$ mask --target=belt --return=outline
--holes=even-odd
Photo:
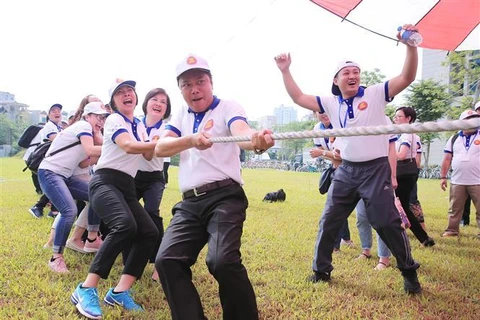
[[[182,196],[184,200],[188,198],[202,196],[208,193],[217,189],[229,186],[237,183],[237,182],[230,178],[224,180],[212,182],[195,188],[187,191],[182,194]]]

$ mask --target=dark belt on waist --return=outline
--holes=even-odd
[[[195,188],[187,191],[182,194],[183,199],[202,196],[208,193],[217,189],[229,186],[238,183],[232,179],[229,178],[224,180],[212,182]]]

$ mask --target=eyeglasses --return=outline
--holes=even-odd
[[[110,114],[95,114],[96,117],[98,121],[105,121],[106,119],[109,115]]]
[[[405,118],[406,116],[399,115],[395,115],[394,114],[393,119],[400,118]]]

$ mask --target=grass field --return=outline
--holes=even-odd
[[[409,231],[414,258],[420,262],[419,277],[424,289],[423,296],[411,297],[404,294],[402,277],[397,269],[391,267],[381,272],[373,270],[377,259],[362,261],[353,260],[360,252],[358,234],[355,225],[355,215],[350,215],[349,222],[355,248],[343,248],[334,257],[333,281],[329,284],[312,284],[305,281],[311,270],[314,243],[319,219],[325,200],[318,192],[318,174],[244,169],[245,188],[250,204],[245,225],[242,247],[243,261],[249,273],[256,295],[261,319],[480,319],[480,241],[475,237],[479,229],[472,226],[462,227],[460,239],[444,239],[439,237],[447,223],[448,193],[441,191],[438,180],[419,180],[419,194],[426,216],[426,222],[430,235],[438,242],[434,248],[422,248]],[[80,317],[68,298],[80,280],[84,279],[93,256],[80,254],[67,249],[65,255],[70,274],[62,275],[51,273],[46,264],[52,253],[41,246],[46,242],[52,220],[48,218],[34,219],[27,211],[37,200],[29,174],[21,172],[23,161],[19,158],[2,158],[0,177],[1,198],[0,207],[0,319],[76,319]],[[130,314],[114,308],[103,307],[105,319],[170,319],[169,310],[161,286],[150,279],[153,265],[148,265],[143,278],[134,286],[135,298],[145,306],[146,312],[142,314]],[[209,320],[222,318],[216,283],[208,273],[202,253],[192,273]],[[161,206],[161,213],[167,224],[171,216],[170,209],[180,198],[177,181],[177,168],[172,166],[170,183]],[[121,271],[121,263],[118,259],[108,280],[100,282],[99,293],[102,299],[108,288],[114,285]],[[263,203],[263,194],[283,188],[288,196],[285,203]],[[375,242],[373,252],[377,253]],[[472,221],[476,220],[472,211]]]

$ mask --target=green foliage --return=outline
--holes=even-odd
[[[473,226],[461,227],[461,239],[443,238],[439,236],[447,225],[448,193],[440,191],[439,180],[419,180],[419,195],[425,215],[427,229],[437,244],[432,248],[423,248],[408,230],[413,256],[420,264],[419,277],[424,289],[423,297],[409,297],[404,293],[401,274],[394,266],[379,272],[373,269],[377,262],[375,258],[359,261],[353,260],[361,251],[354,213],[349,218],[351,235],[356,247],[341,247],[341,251],[333,256],[332,282],[313,284],[304,281],[311,273],[312,258],[319,219],[327,197],[318,193],[318,174],[287,171],[242,169],[242,176],[249,203],[242,239],[242,259],[256,294],[260,320],[323,319],[457,319],[464,320],[477,319],[480,312],[478,265],[480,261],[480,240],[475,237],[479,230]],[[23,161],[18,158],[0,159],[0,185],[2,189],[0,204],[0,234],[2,241],[0,248],[0,319],[83,319],[70,302],[70,295],[78,283],[84,280],[94,255],[84,255],[66,249],[65,257],[70,273],[63,275],[53,274],[46,266],[52,250],[42,249],[53,222],[49,218],[35,219],[26,211],[38,199],[28,173],[22,173]],[[161,286],[150,279],[154,265],[148,264],[143,277],[134,285],[134,297],[145,306],[145,313],[130,313],[102,305],[105,319],[171,319],[170,312]],[[223,319],[217,284],[205,265],[206,247],[192,269],[193,279],[203,304],[206,317],[212,320]],[[181,200],[177,182],[178,167],[172,166],[169,184],[161,204],[161,214],[167,227],[171,217],[171,207]],[[109,287],[115,286],[122,272],[122,262],[119,256],[108,279],[100,281],[99,293],[102,300]],[[262,203],[264,194],[280,188],[286,190],[287,200],[283,203]],[[376,241],[371,252],[376,256]]]
[[[287,139],[282,141],[282,149],[277,153],[277,158],[283,160],[292,160],[297,153],[301,153],[304,147],[311,145],[311,139]],[[312,119],[313,120],[292,122],[287,124],[283,126],[278,127],[274,132],[295,132],[308,131],[312,130],[316,123],[316,120]]]
[[[369,86],[376,84],[381,83],[385,80],[386,76],[385,75],[381,73],[380,69],[376,68],[372,71],[363,71],[361,75],[361,79],[362,84],[368,87]]]
[[[480,50],[473,51],[467,51],[451,52],[443,63],[443,65],[450,66],[450,90],[454,96],[466,96],[473,95],[474,102],[478,100],[480,93]],[[471,105],[467,106],[471,108]]]

